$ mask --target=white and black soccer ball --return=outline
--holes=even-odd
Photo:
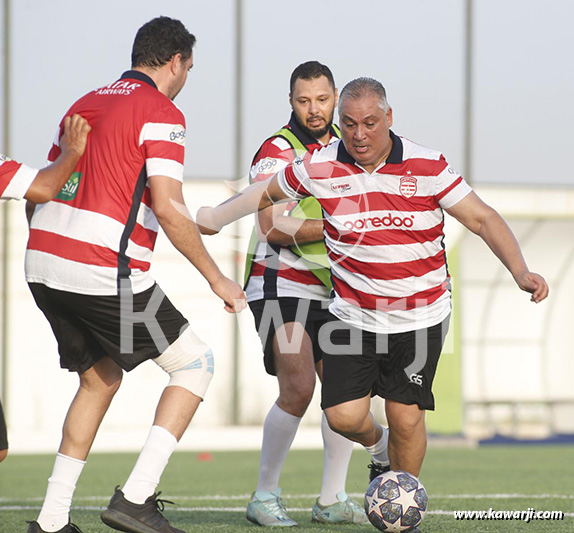
[[[407,532],[419,525],[425,517],[428,505],[428,497],[424,487],[417,477],[402,471],[389,471],[373,479],[366,491],[364,502],[365,510],[371,524],[381,531],[392,533]]]

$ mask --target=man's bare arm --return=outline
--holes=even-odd
[[[228,312],[240,312],[245,306],[245,294],[238,284],[224,276],[205,248],[196,225],[186,208],[182,191],[182,185],[179,181],[163,176],[153,176],[149,178],[152,196],[152,208],[162,228],[173,245],[202,275],[208,282],[213,292],[222,299]]]
[[[285,207],[280,205],[275,205],[258,212],[256,227],[259,240],[273,244],[286,245],[303,244],[323,240],[323,223],[322,219],[300,219],[295,217],[284,215]]]
[[[446,211],[470,230],[481,237],[493,252],[510,272],[521,289],[532,294],[532,301],[537,303],[545,299],[549,292],[547,284],[543,277],[538,274],[529,271],[516,238],[504,220],[498,212],[483,202],[473,191],[472,192],[462,200]]]
[[[197,214],[197,223],[201,233],[211,235],[217,233],[226,225],[247,215],[260,211],[277,203],[283,202],[291,199],[283,192],[278,183],[276,174],[268,180],[250,185],[242,191],[215,207],[201,207]]]
[[[56,196],[70,177],[80,158],[84,152],[91,127],[84,118],[77,114],[70,117],[65,117],[63,127],[63,135],[60,141],[61,153],[55,161],[46,167],[40,170],[24,196],[28,200],[34,204],[48,202]]]

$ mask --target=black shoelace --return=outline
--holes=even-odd
[[[163,512],[165,508],[165,504],[178,505],[173,502],[169,500],[161,499],[159,497],[161,493],[161,491],[156,494],[155,495],[155,502],[156,508],[159,512]]]

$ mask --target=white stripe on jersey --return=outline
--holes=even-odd
[[[49,232],[83,242],[105,247],[117,253],[119,252],[120,240],[125,227],[122,223],[108,216],[90,211],[78,209],[60,202],[51,202],[37,206],[30,228]],[[150,262],[153,254],[152,250],[137,244],[130,239],[128,243],[127,255],[135,260]],[[70,223],[72,217],[74,222]]]
[[[183,182],[183,165],[180,163],[170,159],[158,158],[148,158],[146,161],[146,169],[148,177],[157,176],[164,176],[175,179],[178,181]]]
[[[277,183],[284,194],[289,198],[297,200],[301,200],[307,197],[307,195],[297,193],[290,185],[287,180],[285,176],[285,169],[283,169],[277,173]]]
[[[277,298],[288,297],[316,300],[330,300],[326,294],[327,288],[323,285],[310,285],[299,283],[293,280],[282,278],[277,279]],[[248,302],[264,299],[264,280],[263,276],[250,276],[249,281],[245,290]]]
[[[155,215],[152,209],[142,202],[138,211],[136,222],[143,227],[149,230],[153,231],[157,233],[159,230],[159,224]],[[148,186],[149,188],[149,181]]]
[[[182,124],[159,123],[145,123],[140,133],[139,143],[140,147],[145,141],[163,141],[172,142],[179,145],[185,145],[185,129]]]
[[[443,235],[434,240],[420,243],[385,245],[359,246],[335,241],[328,236],[325,237],[326,247],[339,255],[367,263],[385,263],[389,264],[406,262],[433,257],[443,250],[442,243]]]
[[[119,251],[120,239],[125,227],[121,222],[102,214],[72,207],[64,203],[56,202],[49,202],[37,206],[31,224],[31,229],[37,229],[91,244],[107,247],[115,252]]]
[[[270,249],[269,244],[262,242],[258,242],[257,245],[254,256],[254,260],[257,262],[261,262],[267,260],[273,262],[277,262],[277,259],[283,264],[288,267],[303,271],[309,271],[310,269],[303,261],[300,256],[299,256],[286,247],[281,246],[279,250],[279,254],[278,258],[274,250]]]
[[[403,160],[412,159],[424,159],[438,161],[442,154],[438,151],[424,146],[416,143],[406,138],[401,137],[403,144]]]
[[[447,194],[441,198],[440,203],[442,209],[448,209],[456,204],[470,193],[472,192],[472,189],[465,180]]]
[[[13,199],[18,200],[22,199],[27,192],[39,171],[26,165],[22,164],[16,172],[2,193],[1,199]],[[0,162],[1,165],[4,162]]]
[[[153,251],[146,247],[136,244],[133,240],[129,239],[127,248],[125,254],[129,257],[135,260],[140,261],[151,263],[153,255]]]
[[[279,276],[277,278],[277,291],[278,297],[289,297],[310,299],[317,300],[328,300],[330,295],[330,290],[322,284],[310,285],[283,278]],[[275,257],[271,256],[271,261],[302,271],[309,271],[308,266],[303,262],[299,256],[294,253],[288,248],[281,246],[279,253],[279,260]],[[251,273],[246,288],[247,302],[263,299],[264,297],[263,285],[264,281],[263,276],[256,276]],[[254,258],[254,262],[260,262],[270,259],[269,254],[275,254],[274,250],[269,250],[268,245],[262,242],[258,242],[255,252]]]
[[[403,225],[411,231],[425,231],[435,227],[443,220],[442,210],[439,208],[432,211],[418,211],[414,212],[404,211],[382,210],[371,210],[367,212],[359,213],[354,213],[347,215],[337,213],[337,209],[328,215],[327,219],[336,230],[343,234],[348,232],[357,230],[361,233],[365,233],[373,231],[404,229]],[[392,221],[399,219],[396,224]]]
[[[97,295],[111,295],[117,292],[117,268],[97,266],[68,260],[45,252],[34,250],[27,250],[25,264],[27,272],[34,272],[33,276],[27,273],[26,280],[30,283],[41,283],[54,289],[77,293],[77,287],[82,285],[82,294]],[[134,293],[139,293],[151,287],[154,281],[150,274],[136,269],[132,269],[130,279]]]
[[[441,322],[449,315],[451,310],[450,299],[450,294],[447,290],[439,299],[427,306],[411,310],[394,309],[392,313],[358,307],[348,303],[336,295],[329,308],[333,315],[350,324],[361,329],[377,333],[401,333],[430,327]]]

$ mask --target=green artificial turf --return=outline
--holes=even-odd
[[[574,448],[569,446],[491,446],[476,449],[458,448],[429,448],[420,478],[429,493],[429,512],[421,527],[422,533],[445,532],[574,532]],[[211,454],[176,452],[163,476],[159,489],[163,491],[161,497],[176,502],[177,506],[166,505],[165,514],[175,526],[186,531],[198,533],[256,531],[262,530],[245,520],[245,507],[256,484],[259,452],[215,452]],[[0,466],[0,533],[26,532],[26,520],[33,520],[37,517],[53,462],[53,456],[25,456],[10,455]],[[125,481],[135,461],[135,454],[95,454],[90,457],[78,484],[72,510],[72,520],[86,533],[111,531],[99,521],[100,509],[106,506],[115,486]],[[326,532],[377,531],[371,526],[327,526],[310,522],[310,510],[319,492],[322,472],[322,452],[293,450],[289,455],[281,475],[281,485],[289,513],[300,525],[298,531]],[[525,522],[517,520],[454,520],[454,510],[487,510],[491,508],[497,511],[525,511],[530,508],[540,511],[562,511],[567,514],[563,520]],[[351,462],[346,491],[361,502],[367,483],[369,457],[363,450],[356,449]]]

